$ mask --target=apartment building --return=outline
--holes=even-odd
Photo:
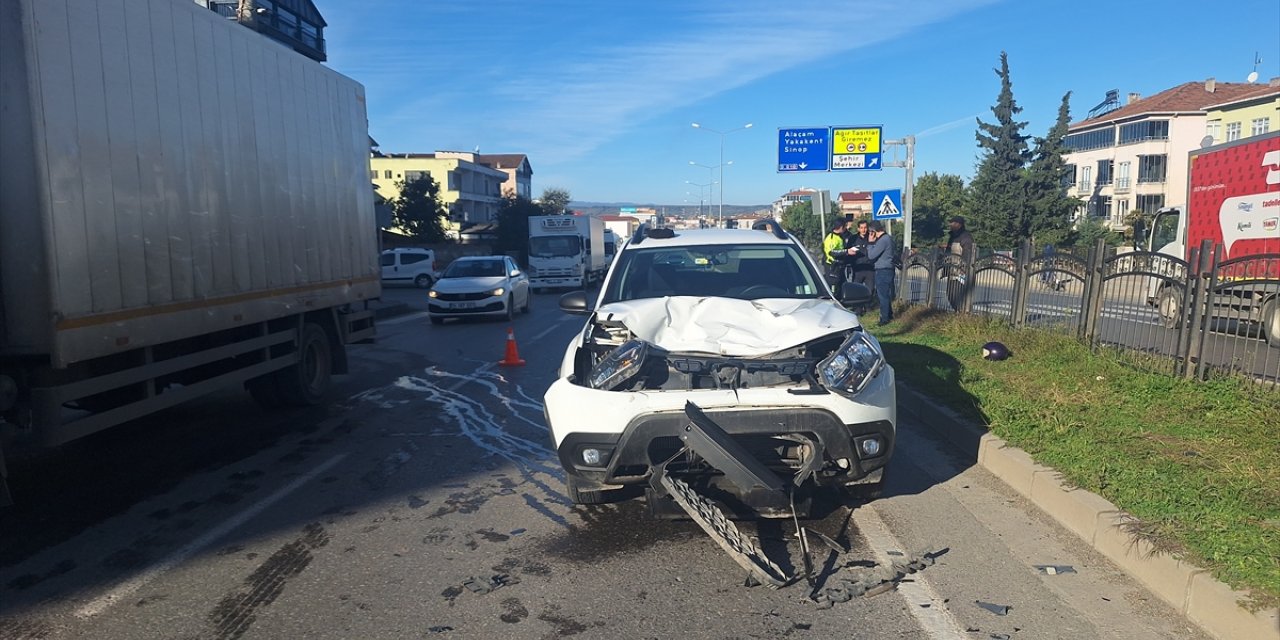
[[[1207,107],[1206,135],[1213,137],[1214,144],[1232,141],[1253,136],[1261,135],[1280,128],[1280,77],[1272,79],[1267,85],[1258,86],[1255,91],[1225,102]]]
[[[773,203],[772,208],[773,216],[780,217],[785,210],[792,205],[801,202],[811,201],[813,197],[817,194],[818,189],[806,188],[802,187],[791,191],[785,194]]]
[[[1147,98],[1131,93],[1127,102],[1071,125],[1065,141],[1069,194],[1083,200],[1078,215],[1100,220],[1117,230],[1123,229],[1130,214],[1137,211],[1150,214],[1162,207],[1185,204],[1187,187],[1187,158],[1190,151],[1200,147],[1206,136],[1208,108],[1229,103],[1257,94],[1259,85],[1243,83],[1220,83],[1211,78],[1203,82],[1187,82]]]
[[[531,177],[533,173],[526,154],[476,154],[476,161],[506,174],[507,178],[501,187],[501,192],[504,197],[515,196],[532,199]]]
[[[494,221],[501,203],[502,187],[509,177],[507,173],[479,162],[474,152],[437,151],[433,153],[384,154],[375,152],[370,159],[370,177],[379,195],[388,200],[396,200],[400,194],[398,183],[430,175],[440,187],[440,198],[449,213],[450,222],[465,225]]]
[[[857,218],[869,218],[872,213],[872,192],[866,191],[854,191],[850,192],[842,192],[838,194],[838,200],[839,212],[847,217],[851,215]]]
[[[224,17],[233,20],[287,46],[301,54],[320,62],[326,61],[324,30],[328,25],[311,0],[196,0],[196,4],[204,6]]]

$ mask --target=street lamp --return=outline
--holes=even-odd
[[[703,197],[702,189],[711,187],[718,183],[715,181],[703,184],[685,180],[685,183],[690,185],[699,187],[699,218],[703,215],[702,209]],[[708,196],[710,193],[710,189],[708,189]]]
[[[724,139],[727,134],[752,128],[754,123],[748,123],[743,126],[736,128],[722,131],[702,126],[700,123],[694,122],[691,127],[720,135],[720,195],[719,216],[720,226],[723,227],[724,182]]]

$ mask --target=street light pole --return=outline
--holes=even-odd
[[[724,194],[724,139],[727,134],[752,128],[754,123],[748,123],[741,127],[722,131],[704,127],[699,123],[693,122],[692,127],[718,134],[720,137],[720,191],[719,218],[719,225],[722,229],[724,225],[723,216]]]
[[[700,200],[699,203],[699,216],[702,217],[702,211],[703,195],[702,188],[708,188],[708,195],[710,195],[710,187],[717,184],[715,180],[704,184],[697,183],[690,181],[685,181],[686,184],[699,187],[700,190],[699,195]]]

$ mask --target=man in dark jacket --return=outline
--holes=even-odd
[[[874,291],[875,287],[874,276],[874,266],[867,255],[867,251],[870,244],[868,222],[860,219],[857,223],[857,230],[853,237],[851,246],[858,249],[853,261],[853,281],[864,285]]]
[[[895,271],[893,266],[894,256],[894,248],[892,239],[885,231],[883,224],[879,221],[874,220],[868,223],[869,233],[869,244],[867,252],[867,256],[873,265],[876,294],[879,300],[880,312],[879,321],[881,325],[889,323],[892,318],[892,303],[894,292]]]
[[[954,256],[958,257],[962,266],[956,266],[954,262],[944,262],[943,272],[946,280],[948,298],[953,310],[961,311],[971,284],[968,272],[968,268],[972,260],[976,258],[975,252],[976,248],[972,234],[967,230],[964,217],[954,216],[949,219],[950,230],[946,250]]]

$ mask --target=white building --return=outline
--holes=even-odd
[[[1188,180],[1188,153],[1200,146],[1206,135],[1206,108],[1256,92],[1258,86],[1244,83],[1218,83],[1211,79],[1204,82],[1188,82],[1147,98],[1130,93],[1127,104],[1071,125],[1065,143],[1068,149],[1064,159],[1068,166],[1069,194],[1085,201],[1078,214],[1101,220],[1117,230],[1123,229],[1131,211],[1153,213],[1161,207],[1185,205]]]

